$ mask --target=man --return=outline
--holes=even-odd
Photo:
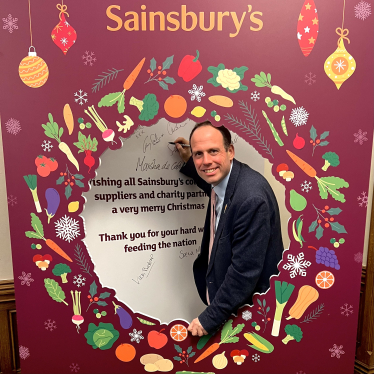
[[[175,143],[180,155],[185,164],[180,171],[186,175],[193,178],[199,187],[212,197],[209,201],[200,254],[195,261],[193,267],[196,286],[202,301],[209,306],[199,316],[192,321],[188,329],[192,334],[201,336],[208,333],[214,333],[225,321],[243,305],[252,303],[253,292],[263,293],[269,288],[270,276],[278,273],[277,265],[281,259],[283,250],[278,205],[272,189],[264,177],[246,165],[234,159],[235,153],[230,133],[225,127],[215,127],[207,121],[195,126],[190,135],[190,148],[185,138],[176,138]]]

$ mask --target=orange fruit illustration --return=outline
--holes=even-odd
[[[184,325],[177,324],[173,326],[170,331],[170,334],[173,340],[180,342],[186,339],[188,334],[187,331],[186,327],[182,326]]]
[[[329,271],[322,271],[318,273],[315,279],[315,281],[318,287],[319,287],[322,289],[326,289],[331,288],[335,281],[335,278],[333,274]]]
[[[129,362],[133,360],[136,354],[136,351],[134,347],[130,344],[120,344],[116,349],[115,354],[117,358],[121,361],[125,362]]]
[[[179,118],[184,115],[187,109],[187,103],[185,99],[182,96],[178,95],[170,95],[166,100],[164,104],[164,107],[165,111],[170,117],[175,118]]]

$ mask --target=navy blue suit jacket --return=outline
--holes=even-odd
[[[271,275],[278,274],[277,266],[282,257],[283,249],[279,210],[275,196],[268,182],[263,176],[246,165],[234,159],[232,168],[225,195],[223,206],[213,245],[211,257],[208,267],[209,240],[210,236],[210,199],[208,206],[200,254],[194,262],[193,269],[197,290],[203,302],[207,305],[206,294],[207,286],[211,303],[198,317],[201,324],[208,333],[213,333],[234,313],[243,305],[252,303],[252,297],[255,292],[263,293],[269,288]],[[210,196],[211,186],[198,176],[192,158],[179,171],[195,180],[198,186]]]

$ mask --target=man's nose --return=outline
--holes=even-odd
[[[206,164],[210,164],[211,162],[211,158],[209,154],[208,153],[204,153],[206,154],[203,154],[203,162],[206,166]]]

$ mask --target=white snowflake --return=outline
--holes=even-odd
[[[343,315],[347,316],[347,317],[351,314],[353,314],[353,306],[351,305],[347,306],[349,305],[346,303],[344,305],[340,307],[341,313]]]
[[[80,233],[79,226],[79,222],[70,217],[66,215],[65,216],[56,222],[55,221],[56,231],[56,236],[64,240],[69,242],[75,239]]]
[[[250,320],[251,318],[252,320],[252,313],[249,311],[247,310],[242,313],[242,318],[246,321]]]
[[[368,18],[371,13],[371,5],[368,3],[364,1],[360,1],[354,8],[355,12],[355,17],[360,19],[362,20],[366,20],[364,19]]]
[[[312,183],[310,181],[306,181],[306,179],[301,185],[302,189],[300,189],[304,192],[309,192],[312,188]]]
[[[357,197],[357,200],[360,201],[359,204],[360,207],[367,207],[368,205],[368,197],[366,193],[367,192],[362,192],[360,196]]]
[[[3,28],[3,29],[7,29],[11,34],[13,31],[13,30],[18,29],[18,24],[17,26],[18,18],[13,18],[11,14],[9,14],[7,18],[4,18],[2,19],[4,23]]]
[[[342,350],[343,346],[341,345],[338,347],[335,343],[332,348],[329,349],[329,350],[331,353],[331,357],[335,357],[336,356],[339,360],[340,356],[341,355],[346,353]]]
[[[302,125],[306,125],[308,118],[309,114],[303,107],[299,107],[299,108],[292,109],[290,117],[290,121],[297,127]]]
[[[81,368],[77,365],[79,364],[73,363],[69,366],[71,372],[73,372],[77,373],[80,369]]]
[[[20,122],[17,120],[13,118],[10,118],[5,124],[7,132],[13,135],[17,135],[21,130]]]
[[[129,334],[131,338],[131,342],[136,341],[138,343],[140,343],[140,339],[141,340],[145,338],[140,334],[142,334],[142,330],[137,331],[136,329],[133,329],[133,333],[129,333]]]
[[[45,139],[41,145],[42,148],[44,152],[50,152],[53,147],[52,143],[51,142],[51,141],[46,140]]]
[[[25,285],[30,286],[30,283],[34,281],[33,277],[32,279],[31,277],[31,273],[27,273],[27,274],[24,272],[23,271],[21,276],[17,276],[19,277],[17,278],[21,280],[21,285]]]
[[[86,51],[85,53],[86,54],[82,56],[82,59],[85,61],[83,62],[86,66],[87,65],[93,66],[93,64],[96,60],[96,58],[92,56],[94,56],[94,52],[90,52]]]
[[[60,42],[65,46],[68,42],[67,38],[63,37],[64,38],[61,38]]]
[[[71,25],[65,20],[64,25],[65,23],[65,26],[69,27],[67,26]]]
[[[73,283],[77,285],[77,287],[83,287],[85,284],[86,278],[85,278],[80,274],[77,276],[72,277],[74,278],[74,279]]]
[[[51,331],[55,330],[57,327],[56,322],[54,320],[48,319],[48,320],[44,322],[45,328],[46,330]]]
[[[362,264],[363,259],[363,255],[362,252],[359,252],[355,254],[354,257],[354,261],[360,264]]]
[[[260,355],[259,354],[256,354],[252,355],[252,359],[255,363],[256,362],[260,361]]]
[[[342,60],[336,61],[334,65],[337,71],[338,68],[340,74],[341,70],[344,72],[346,66],[348,66],[344,63],[345,61],[345,59]]]
[[[255,91],[251,93],[251,99],[256,102],[256,101],[260,99],[260,93],[257,91]]]
[[[305,81],[308,85],[312,85],[312,84],[316,83],[316,75],[310,72],[310,73],[305,75],[306,80]]]
[[[364,141],[366,141],[368,140],[367,136],[366,138],[367,132],[364,132],[360,129],[359,128],[358,132],[353,134],[355,137],[355,138],[354,142],[357,143],[357,142],[361,145],[363,145]]]
[[[296,257],[290,254],[287,255],[288,263],[282,266],[286,270],[291,270],[290,273],[290,277],[293,278],[297,275],[306,276],[306,272],[304,269],[308,268],[311,264],[311,262],[309,261],[305,261],[304,258],[304,254],[305,253],[301,252]]]
[[[19,354],[20,358],[24,360],[27,359],[30,355],[29,349],[28,348],[21,345],[19,347]]]
[[[17,197],[13,196],[14,195],[9,195],[7,199],[8,199],[8,205],[13,206],[17,204]]]
[[[87,97],[87,93],[85,91],[83,94],[83,90],[79,90],[78,92],[74,93],[74,96],[78,98],[74,99],[79,105],[83,105],[83,103],[87,103],[88,100],[84,97]]]
[[[199,102],[201,101],[201,97],[204,97],[206,94],[201,90],[203,90],[203,86],[199,86],[198,88],[195,84],[193,84],[193,88],[187,92],[191,95],[191,101],[194,101],[195,99]]]

